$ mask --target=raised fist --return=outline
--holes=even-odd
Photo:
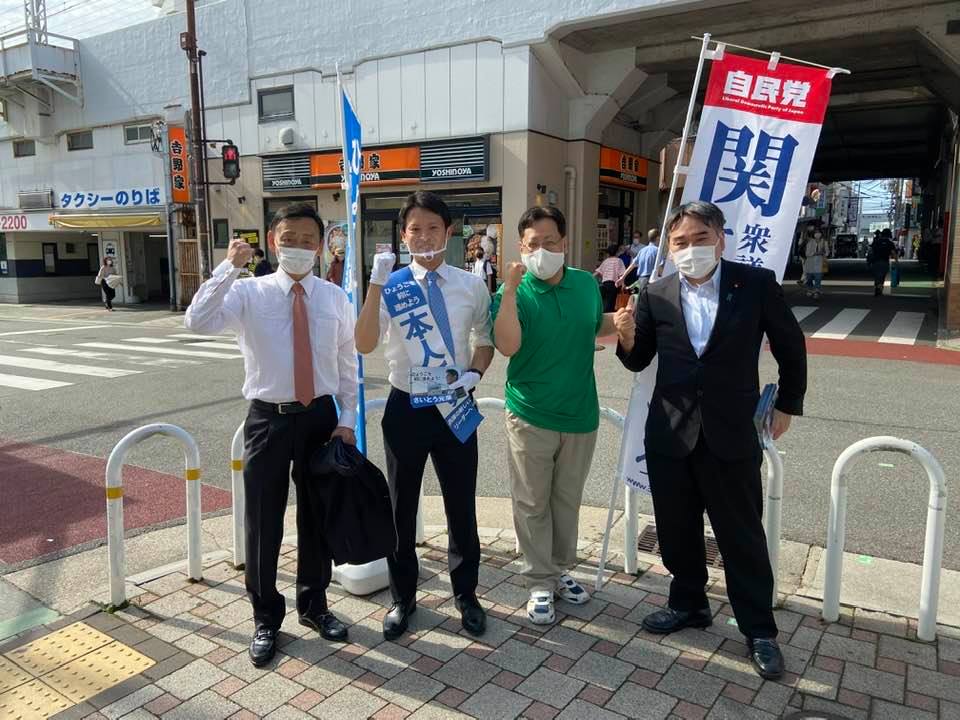
[[[622,308],[616,311],[614,315],[614,322],[621,345],[628,345],[632,346],[635,337],[636,327],[632,305]]]
[[[511,262],[507,267],[504,279],[505,290],[516,290],[520,283],[526,270],[522,262]]]
[[[253,248],[245,241],[241,239],[233,239],[230,243],[227,255],[227,259],[232,263],[234,267],[239,268],[246,266],[251,261],[253,254]]]
[[[382,252],[374,255],[370,279],[370,283],[382,286],[386,284],[391,274],[396,263],[396,255],[392,252]]]

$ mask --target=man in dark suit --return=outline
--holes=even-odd
[[[617,312],[618,356],[627,369],[640,372],[659,354],[656,384],[650,405],[645,434],[646,458],[664,566],[673,574],[668,607],[647,616],[642,625],[650,632],[666,634],[688,627],[706,627],[713,622],[705,590],[706,581],[703,512],[707,512],[724,561],[728,594],[740,631],[746,636],[751,658],[760,676],[773,679],[782,676],[785,662],[776,641],[777,629],[771,606],[773,581],[762,524],[761,448],[752,419],[759,399],[758,360],[765,333],[779,368],[779,393],[771,427],[775,439],[787,431],[792,415],[801,415],[806,383],[805,339],[772,271],[721,260],[724,244],[724,216],[712,203],[692,202],[676,208],[667,223],[669,251],[679,272],[647,286],[639,296],[634,312],[626,308]]]

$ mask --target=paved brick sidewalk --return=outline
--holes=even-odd
[[[295,614],[288,615],[277,660],[266,670],[253,669],[245,653],[253,627],[241,575],[224,562],[206,570],[204,582],[190,585],[179,573],[150,583],[129,608],[112,616],[92,610],[11,640],[0,648],[9,671],[0,674],[0,716],[10,685],[44,682],[56,688],[56,671],[44,676],[38,665],[25,674],[9,663],[23,657],[24,645],[52,631],[86,623],[107,642],[150,665],[139,674],[61,712],[56,718],[256,718],[378,718],[511,718],[585,720],[592,718],[692,719],[774,719],[801,709],[832,711],[843,717],[900,720],[960,720],[960,632],[931,644],[915,642],[915,621],[846,608],[840,624],[819,621],[817,604],[791,597],[777,613],[789,674],[780,682],[765,682],[753,673],[719,581],[711,588],[716,622],[707,631],[688,630],[663,638],[645,633],[638,624],[646,613],[664,604],[668,580],[663,567],[642,565],[639,578],[618,573],[587,606],[557,605],[558,623],[552,627],[534,627],[525,620],[526,595],[517,578],[513,538],[485,536],[480,591],[489,612],[488,631],[479,643],[461,631],[453,603],[445,563],[446,536],[433,536],[424,549],[419,604],[410,635],[395,643],[384,642],[380,629],[389,593],[361,599],[331,587],[332,610],[352,624],[350,646],[332,645],[297,624]],[[296,549],[284,545],[280,576],[282,591],[292,601]],[[585,546],[580,578],[592,582],[598,546]],[[96,653],[73,660],[94,674],[95,662],[82,662]]]

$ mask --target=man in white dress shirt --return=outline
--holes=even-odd
[[[384,638],[394,640],[406,631],[409,617],[415,610],[419,563],[415,550],[416,517],[425,462],[431,457],[441,487],[449,532],[448,562],[454,596],[464,629],[476,636],[485,632],[485,615],[475,595],[478,579],[480,552],[475,501],[478,458],[476,427],[481,419],[470,394],[460,391],[454,401],[416,405],[410,394],[413,367],[456,367],[460,379],[449,387],[472,391],[493,359],[489,293],[481,277],[445,264],[445,250],[452,233],[450,212],[440,197],[427,191],[409,195],[400,212],[401,236],[414,258],[414,263],[393,273],[395,254],[382,252],[374,257],[369,289],[357,323],[356,340],[360,353],[371,353],[384,337],[391,389],[382,421],[383,436],[398,538],[398,551],[388,559],[394,604],[383,621]]]
[[[334,437],[355,445],[354,428],[358,389],[353,309],[342,289],[313,275],[313,268],[324,237],[322,221],[310,204],[296,203],[281,209],[271,223],[267,241],[280,262],[275,274],[239,280],[238,275],[251,259],[252,247],[240,239],[232,240],[227,257],[198,291],[186,313],[185,326],[195,332],[214,335],[228,328],[236,332],[244,359],[245,377],[242,394],[251,403],[245,426],[244,484],[246,496],[246,586],[253,608],[256,630],[248,655],[257,668],[268,663],[275,654],[277,633],[285,616],[285,599],[276,589],[277,568],[291,473],[297,488],[298,551],[296,601],[300,622],[331,641],[347,641],[347,627],[328,611],[325,592],[331,578],[331,558],[320,525],[320,506],[308,480],[307,467],[311,453]],[[334,397],[341,410],[338,418]]]

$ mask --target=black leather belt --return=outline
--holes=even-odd
[[[322,403],[330,401],[330,396],[320,396],[311,401],[308,405],[304,405],[298,401],[283,403],[271,403],[256,399],[251,401],[253,405],[261,409],[270,411],[279,414],[296,414],[310,411],[316,408]]]

